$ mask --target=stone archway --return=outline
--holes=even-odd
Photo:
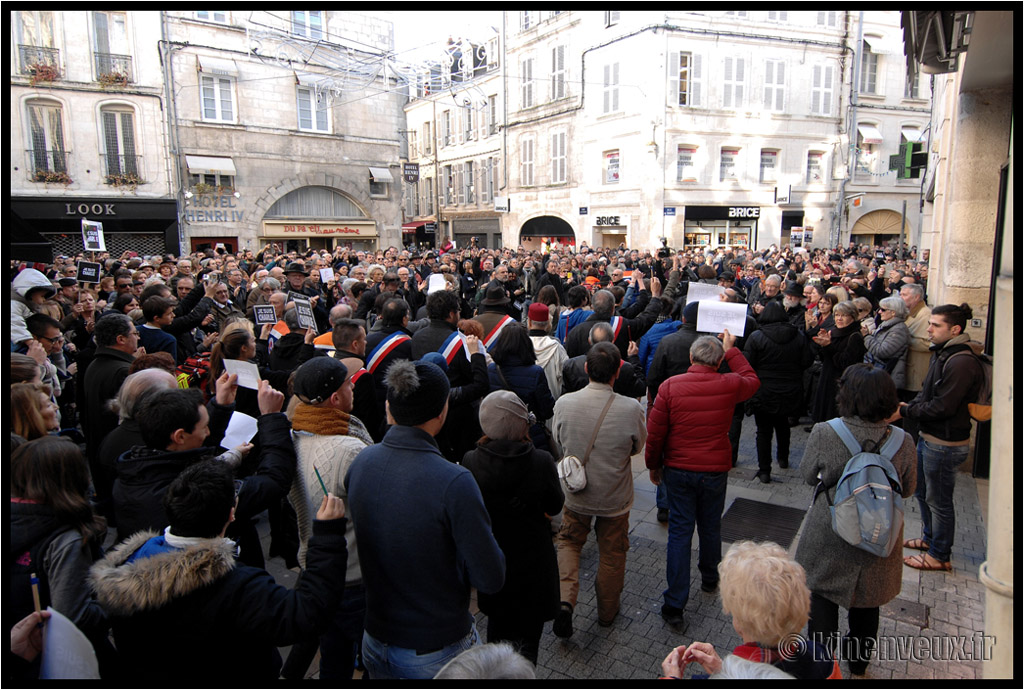
[[[336,191],[351,200],[359,209],[365,217],[372,217],[368,210],[370,199],[351,193],[341,177],[328,173],[305,172],[283,180],[277,186],[268,188],[254,203],[252,214],[248,216],[247,229],[253,237],[257,236],[264,217],[273,205],[289,193],[305,187],[325,187]]]
[[[520,230],[519,241],[528,251],[539,248],[545,238],[553,242],[557,242],[566,245],[577,244],[575,232],[570,224],[557,216],[540,216],[529,219],[525,222]]]

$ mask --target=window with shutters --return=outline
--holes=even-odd
[[[465,161],[463,164],[463,176],[464,198],[464,203],[468,205],[475,205],[476,201],[475,196],[475,173],[473,161]]]
[[[442,146],[448,146],[454,144],[452,133],[452,115],[450,110],[445,110],[442,114],[441,122],[442,130]]]
[[[62,108],[60,104],[48,101],[30,101],[27,106],[30,148],[28,152],[32,164],[31,173],[34,180],[45,181],[52,175],[68,173],[68,163],[63,132],[64,127]]]
[[[776,150],[762,149],[760,156],[760,173],[759,180],[761,184],[774,183],[778,180],[779,152]]]
[[[738,180],[738,161],[741,149],[724,147],[721,150],[720,175],[720,181],[734,180]]]
[[[533,58],[526,58],[521,60],[520,67],[521,91],[521,108],[525,109],[534,106],[534,100],[533,67],[534,62]]]
[[[684,183],[691,183],[698,182],[698,174],[696,165],[697,147],[690,145],[681,145],[677,147],[677,181]]]
[[[405,199],[406,203],[405,207],[406,217],[415,217],[419,215],[419,204],[418,185],[406,182],[405,187]]]
[[[433,138],[431,132],[431,122],[427,122],[423,124],[423,133],[422,140],[425,154],[431,154],[433,151]]]
[[[769,21],[782,22],[788,22],[788,11],[770,11],[767,13]]]
[[[604,180],[605,184],[617,184],[620,180],[620,155],[619,150],[612,150],[604,153]]]
[[[835,11],[826,12],[822,11],[817,13],[817,25],[833,28],[837,26],[839,12]]]
[[[434,213],[434,202],[435,198],[434,191],[434,179],[430,177],[424,179],[424,195],[425,207],[424,205],[425,215],[430,215]]]
[[[525,31],[529,29],[533,26],[533,21],[532,12],[528,11],[521,11],[520,14],[520,30]]]
[[[830,116],[833,110],[834,76],[834,65],[814,65],[812,69],[811,100],[811,114]]]
[[[134,122],[135,116],[134,111],[125,107],[104,107],[101,111],[104,183],[109,184],[118,184],[128,181],[141,181],[141,159],[137,154]]]
[[[726,11],[725,14],[727,16],[746,19],[748,16],[748,11]]]
[[[487,133],[492,135],[497,133],[498,116],[497,105],[497,98],[495,94],[488,97],[488,101],[486,113],[487,119]]]
[[[619,23],[621,19],[621,11],[605,11],[605,23],[606,27],[609,27]]]
[[[445,185],[444,196],[444,202],[445,206],[451,206],[455,204],[455,198],[456,194],[454,185],[455,183],[452,166],[448,165],[443,167],[443,184]]]
[[[323,22],[323,11],[291,11],[291,34],[315,40],[319,40],[324,37]]]
[[[604,66],[603,91],[603,114],[615,112],[619,111],[619,63],[615,63]]]
[[[669,57],[669,83],[670,103],[677,106],[699,107],[701,103],[701,56],[690,52],[673,53]]]
[[[475,111],[471,109],[467,109],[463,111],[464,121],[464,141],[469,141],[475,138]]]
[[[565,48],[564,44],[552,48],[552,62],[551,81],[550,100],[557,100],[566,97],[566,81]]]
[[[127,26],[127,14],[123,12],[93,12],[94,52],[96,79],[105,85],[126,85],[134,81]]]
[[[914,77],[906,82],[905,87],[905,92],[904,97],[910,99],[917,99],[921,98],[920,91],[920,77],[921,73],[918,69],[914,75]]]
[[[856,150],[856,163],[854,179],[863,182],[877,181],[874,175],[878,171],[879,149],[881,145],[878,139],[866,140],[862,127],[858,126]],[[869,125],[869,126],[877,129],[877,125]]]
[[[807,185],[824,183],[823,163],[824,153],[819,151],[809,151],[807,158],[806,181]]]
[[[236,122],[234,85],[234,81],[231,77],[219,76],[210,76],[200,75],[200,89],[202,120],[213,122]]]
[[[724,60],[723,85],[723,108],[742,108],[745,104],[744,97],[745,75],[745,58],[727,57]]]
[[[419,157],[418,132],[415,130],[408,131],[409,151],[409,157],[413,159]]]
[[[298,127],[302,131],[325,133],[329,132],[328,113],[327,109],[322,106],[314,88],[308,87],[299,87],[297,91],[298,111]]]
[[[778,60],[767,60],[765,70],[765,81],[763,106],[765,110],[776,112],[783,112],[785,103],[785,93],[786,63]]]
[[[559,184],[567,182],[567,135],[565,131],[552,134],[551,165],[551,184]]]
[[[458,164],[453,167],[453,173],[454,177],[452,181],[453,189],[453,203],[460,205],[464,204],[466,199],[464,182],[465,176],[465,169],[464,164]]]
[[[879,55],[871,51],[870,47],[865,41],[861,59],[861,71],[860,92],[866,94],[874,94],[878,93],[878,73]]]
[[[521,141],[520,149],[521,171],[521,184],[524,186],[534,186],[534,163],[535,141],[532,137],[524,137]]]

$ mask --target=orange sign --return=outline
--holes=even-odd
[[[320,223],[300,222],[264,223],[264,236],[269,237],[294,236],[346,236],[377,237],[377,230],[374,222],[324,222]]]

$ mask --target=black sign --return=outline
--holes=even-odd
[[[419,178],[419,163],[403,163],[403,179],[410,184],[416,183]]]
[[[588,207],[579,207],[579,215],[584,216],[588,215],[589,210]]]
[[[254,313],[256,325],[261,326],[267,324],[276,324],[278,319],[274,305],[269,304],[267,305],[254,305]]]
[[[755,220],[760,218],[760,207],[737,207],[715,206],[687,206],[685,211],[686,221],[707,220],[735,220],[746,219]]]
[[[299,326],[303,329],[307,329],[315,326],[315,321],[310,301],[307,299],[303,300],[294,300],[295,308],[297,312]]]
[[[308,301],[309,297],[305,294],[294,291],[288,291],[288,301],[301,301],[303,300]]]
[[[437,223],[425,223],[424,226],[424,232],[427,234],[436,234]]]
[[[624,224],[620,222],[620,216],[597,216],[595,223],[598,226],[620,226]]]
[[[80,283],[98,283],[100,279],[101,264],[89,262],[79,262],[77,265],[78,272],[77,279]]]

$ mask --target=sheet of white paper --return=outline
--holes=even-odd
[[[743,337],[746,324],[746,305],[709,300],[701,300],[699,304],[696,328],[698,332],[718,334],[728,329],[733,336]]]
[[[67,618],[49,606],[47,610],[51,615],[44,627],[40,679],[100,679],[98,664],[94,649],[87,637]]]
[[[321,268],[320,273],[321,281],[326,283],[335,279],[334,271],[330,268]]]
[[[240,412],[234,411],[229,421],[224,437],[220,443],[221,448],[230,449],[249,442],[257,434],[257,420],[250,416]]]
[[[239,360],[225,359],[224,362],[225,368],[228,374],[238,374],[238,386],[258,390],[259,387],[260,377],[257,365],[252,363]]]
[[[716,285],[694,282],[688,283],[687,304],[694,301],[709,300],[717,300],[720,296],[726,289]]]
[[[443,274],[431,274],[428,279],[428,286],[427,291],[429,295],[436,291],[446,288],[446,281]]]

